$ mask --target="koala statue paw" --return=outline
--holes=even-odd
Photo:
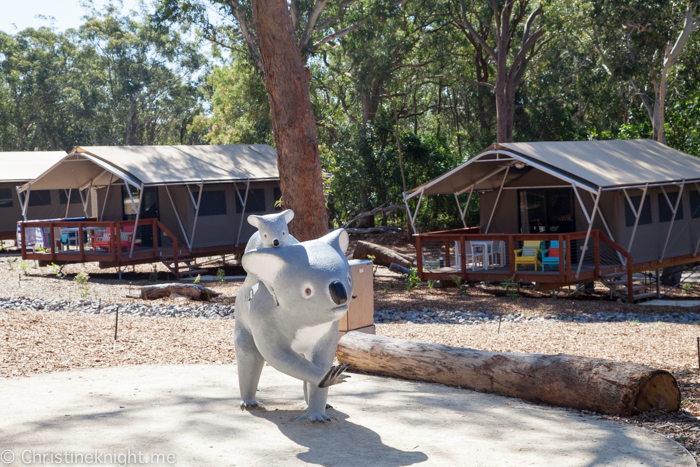
[[[251,408],[255,408],[259,406],[259,402],[254,399],[242,399],[240,403],[240,406],[241,410],[245,410]]]
[[[342,374],[350,365],[346,364],[344,365],[339,365],[331,367],[328,371],[324,376],[318,386],[320,388],[324,388],[345,382],[346,379],[351,376]]]
[[[327,421],[331,421],[331,418],[322,411],[316,412],[307,412],[299,416],[295,417],[295,420],[303,420],[305,419],[315,423],[315,422],[319,422],[323,423]]]

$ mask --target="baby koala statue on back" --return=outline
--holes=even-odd
[[[250,215],[247,220],[250,224],[258,229],[250,238],[245,248],[245,253],[255,249],[264,248],[277,248],[299,243],[294,237],[289,234],[288,224],[294,217],[294,212],[289,209],[279,213],[259,216],[257,215]],[[245,292],[244,296],[244,300],[250,300],[251,293],[250,288],[260,280],[254,275],[249,272],[242,287]],[[276,298],[274,291],[270,290],[275,300]]]
[[[305,399],[308,405],[306,413],[297,418],[323,422],[330,419],[325,413],[329,386],[343,382],[347,376],[341,373],[347,366],[332,366],[338,342],[338,321],[346,314],[353,289],[350,267],[344,254],[349,242],[348,234],[340,228],[319,239],[289,245],[283,248],[262,248],[250,251],[243,256],[242,263],[249,275],[254,274],[265,286],[254,286],[251,300],[245,301],[242,296],[245,292],[241,288],[236,303],[235,346],[242,408],[258,405],[255,395],[265,360],[277,370],[303,381]],[[277,302],[270,291],[275,290]]]

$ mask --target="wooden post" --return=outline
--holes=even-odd
[[[626,268],[627,272],[628,302],[634,304],[633,276],[633,267],[631,255],[627,256],[627,263]]]
[[[20,234],[21,240],[21,254],[24,259],[26,255],[26,242],[25,227],[25,223],[21,221],[20,225],[20,229],[21,235]]]
[[[78,226],[78,238],[79,250],[81,262],[85,262],[84,240],[83,229],[85,225],[83,223],[79,223]]]
[[[422,249],[421,238],[420,234],[415,236],[416,242],[416,262],[417,272],[418,276],[422,281],[425,280],[423,272],[422,257]]]
[[[571,239],[571,237],[568,233],[566,236],[566,242],[567,246],[565,250],[566,260],[565,266],[566,270],[566,281],[571,280],[571,252],[573,245]]]
[[[52,221],[49,225],[49,236],[50,244],[51,260],[55,262],[56,258],[55,245],[55,235],[54,231],[55,225]]]
[[[179,264],[178,266],[179,260],[179,251],[178,242],[177,238],[173,236],[173,256],[174,266],[175,272],[174,270],[175,279],[178,280],[180,279]]]
[[[157,259],[158,257],[158,238],[159,240],[158,232],[157,219],[153,218],[155,219],[152,219],[152,226],[153,248],[153,253],[155,258]]]
[[[113,225],[112,232],[110,236],[110,239],[112,251],[116,251],[117,263],[120,267],[122,263],[121,235],[121,231],[120,233],[121,228],[120,223],[116,222]],[[116,247],[117,243],[115,237],[119,236],[119,240],[118,247]]]
[[[594,233],[594,274],[596,278],[600,276],[600,235],[599,237],[600,231],[595,230]]]
[[[460,236],[460,261],[462,270],[461,273],[461,277],[463,281],[465,281],[467,276],[466,275],[466,269],[467,271],[466,262],[466,253],[465,249],[466,245],[465,237],[464,236]]]
[[[565,282],[565,264],[566,264],[564,256],[565,244],[565,238],[563,235],[559,235],[558,238],[559,249],[558,253],[559,273],[559,278],[562,283]]]
[[[514,242],[515,240],[513,235],[508,235],[509,251],[509,273],[511,277],[514,277],[516,271],[515,268],[515,253]]]
[[[450,256],[450,244],[449,240],[445,242],[445,267],[450,267],[451,265]]]

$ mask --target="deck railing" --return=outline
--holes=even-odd
[[[179,257],[179,249],[177,237],[156,219],[142,219],[135,225],[134,221],[102,222],[86,220],[82,221],[32,221],[19,223],[22,258],[48,263],[68,263],[96,261],[116,266],[146,262],[167,261],[177,264]]]
[[[546,282],[560,284],[582,282],[625,271],[632,291],[632,255],[599,231],[593,230],[586,242],[587,231],[562,234],[482,234],[479,228],[472,228],[419,234],[415,235],[416,243],[418,276],[423,280],[437,279],[446,280],[457,278],[463,281],[501,281],[512,277],[515,281]],[[539,257],[530,263],[517,256],[526,242],[536,242]],[[558,252],[549,253],[553,242],[558,242]]]

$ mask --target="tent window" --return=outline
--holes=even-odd
[[[246,202],[245,213],[266,212],[265,194],[265,190],[261,188],[262,189],[250,189],[248,192],[248,196]],[[236,213],[243,213],[243,207],[240,202],[236,204]],[[242,199],[245,199],[245,189],[238,190]]]
[[[650,195],[647,194],[641,212],[638,225],[646,225],[652,223],[652,213],[651,208]],[[633,227],[636,221],[635,216],[626,198],[624,198],[625,214],[626,227]],[[630,196],[630,199],[635,207],[635,210],[638,210],[642,199],[641,195],[637,196]],[[666,203],[665,198],[662,202]]]
[[[689,195],[691,214],[691,218],[700,218],[700,194],[696,191],[690,191]]]
[[[663,193],[658,193],[659,215],[659,222],[670,222],[673,217],[673,213]],[[668,197],[674,207],[678,197],[678,192],[668,192]],[[682,200],[678,207],[678,211],[675,218],[676,221],[683,219],[683,204]]]
[[[201,199],[200,203],[199,216],[211,216],[226,215],[227,213],[225,190],[217,190],[215,191],[203,191],[201,195]]]
[[[282,196],[281,189],[278,187],[274,187],[273,192],[274,202],[276,203],[280,200]],[[275,205],[275,210],[277,211],[281,211],[283,207]]]
[[[519,219],[521,233],[566,233],[575,231],[573,189],[532,189],[532,190],[518,190],[519,202]]]
[[[29,206],[45,206],[51,204],[51,198],[49,190],[38,190],[34,191],[30,191],[29,202]]]
[[[74,189],[70,191],[70,205],[79,204],[83,203],[82,202],[79,191],[80,190]],[[59,198],[60,204],[64,205],[67,204],[68,198],[66,190],[60,189],[59,192]]]
[[[4,208],[13,207],[12,192],[12,190],[8,188],[4,188],[0,189],[0,208]]]

